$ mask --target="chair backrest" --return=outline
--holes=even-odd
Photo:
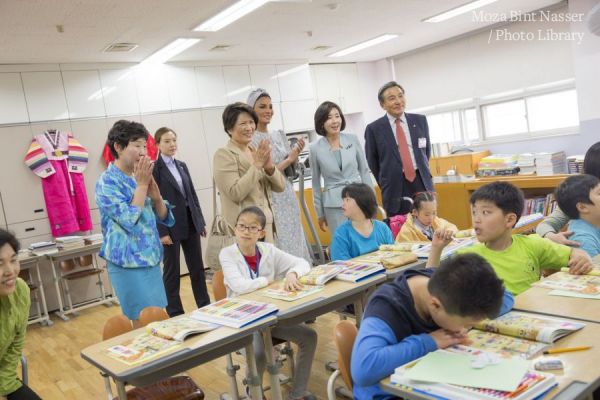
[[[91,254],[89,255],[82,256],[78,258],[79,265],[82,267],[93,265],[93,257]]]
[[[165,320],[170,318],[165,310],[159,307],[155,306],[150,306],[144,308],[140,313],[139,318],[139,322],[140,326],[145,326],[152,322]]]
[[[128,332],[132,330],[133,328],[131,321],[127,317],[123,315],[116,315],[107,320],[104,326],[102,339],[106,340],[111,338]]]
[[[227,297],[227,292],[224,281],[223,270],[219,270],[214,272],[213,276],[212,281],[213,294],[215,298],[215,302],[221,300]]]
[[[352,350],[357,333],[357,329],[354,323],[349,320],[343,320],[338,322],[334,328],[334,339],[338,353],[338,368],[346,386],[351,390],[352,388],[352,380],[350,370]]]

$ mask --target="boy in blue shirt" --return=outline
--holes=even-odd
[[[443,261],[440,267],[406,271],[392,282],[382,286],[374,292],[366,308],[364,317],[354,345],[351,362],[351,370],[354,399],[389,399],[394,398],[380,388],[379,381],[393,373],[394,369],[437,349],[468,342],[466,332],[474,324],[485,318],[494,318],[510,310],[514,302],[512,295],[504,289],[502,281],[498,278],[489,264],[480,256],[473,254],[453,256]],[[432,244],[438,244],[449,240],[436,231]]]
[[[574,233],[571,239],[580,243],[581,249],[588,253],[591,258],[600,254],[600,179],[591,175],[576,175],[568,178],[557,188],[556,195],[557,201],[560,208],[571,220],[568,229]]]

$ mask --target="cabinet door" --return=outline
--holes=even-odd
[[[286,133],[311,130],[314,130],[314,120],[315,104],[314,100],[303,100],[305,101],[282,102],[281,105],[284,129]]]
[[[72,132],[75,137],[87,150],[89,155],[87,168],[84,172],[84,178],[88,200],[89,208],[92,209],[98,208],[95,202],[95,186],[98,179],[105,170],[105,164],[102,155],[103,149],[106,142],[107,136],[109,130],[106,121],[103,117],[102,119],[97,119],[76,121],[72,121]]]
[[[308,64],[285,64],[285,65],[276,65],[277,74],[281,97],[281,101],[293,101],[314,99],[313,86],[310,71]]]
[[[0,168],[0,187],[7,224],[38,219],[47,218],[46,209],[42,191],[40,178],[33,173],[24,163],[24,158],[31,142],[32,134],[29,126],[0,127],[0,139],[2,143],[10,144],[11,150],[3,152],[3,168]]]
[[[208,188],[212,186],[212,179],[210,161],[205,136],[202,117],[202,111],[196,110],[192,111],[184,111],[171,114],[173,121],[172,128],[177,132],[178,152],[178,158],[187,164],[193,182],[196,189]]]
[[[250,77],[248,67],[249,66],[223,66],[223,72],[225,85],[227,96],[227,103],[242,102],[246,102],[251,89]]]
[[[6,124],[24,122],[28,122],[29,120],[23,87],[21,80],[21,75],[18,73],[0,73],[0,124]]]
[[[200,101],[198,93],[198,88],[196,84],[196,79],[195,72],[193,67],[177,67],[165,65],[165,69],[167,73],[167,80],[171,105],[171,109],[176,110],[198,108],[200,107]]]
[[[92,71],[63,71],[62,74],[69,112],[69,119],[79,118],[106,116],[100,80],[98,71]]]
[[[163,65],[150,65],[148,66],[139,66],[135,70],[135,79],[141,113],[145,113],[171,110],[171,106],[166,78],[166,71]]]
[[[30,121],[41,121],[65,119],[69,118],[63,83],[60,72],[55,71],[51,72],[21,72]]]
[[[339,104],[343,112],[347,112],[340,103],[340,91],[338,81],[338,74],[335,64],[321,64],[319,65],[312,65],[311,67],[313,74],[315,91],[316,89],[317,104],[321,104],[325,101],[330,101]]]
[[[107,116],[124,115],[139,114],[140,112],[133,67],[128,69],[106,70],[100,70],[100,78],[103,90],[103,98]]]
[[[280,101],[280,92],[276,69],[274,65],[250,65],[249,68],[252,89],[261,88],[267,91],[271,97],[271,98],[274,103]]]
[[[198,86],[198,91],[200,100],[200,104],[202,108],[210,107],[225,106],[227,102],[226,90],[224,80],[222,66],[211,66],[209,67],[195,67],[196,78],[196,82]]]
[[[356,64],[352,63],[353,64],[336,64],[336,71],[337,75],[341,101],[341,106],[344,113],[353,113],[362,112],[362,107],[360,93],[358,76]]]

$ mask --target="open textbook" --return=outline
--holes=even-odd
[[[155,357],[159,355],[167,352],[181,344],[180,342],[166,339],[147,333],[143,333],[132,338],[125,340],[121,343],[107,349],[106,354],[110,357],[120,361],[128,365],[134,365]]]
[[[191,317],[196,320],[238,328],[243,327],[269,315],[276,313],[279,309],[273,304],[247,300],[239,298],[227,298],[210,304],[192,312]]]
[[[485,331],[532,340],[549,344],[563,337],[584,327],[585,323],[567,320],[558,318],[511,311],[493,320],[484,320],[475,325],[474,328]]]
[[[562,292],[568,292],[564,295],[568,296],[570,292],[572,297],[580,297],[576,295],[586,295],[592,298],[600,298],[600,276],[592,275],[574,275],[562,271],[553,274],[533,284],[534,286],[558,290]]]
[[[194,334],[206,332],[217,328],[219,325],[199,321],[188,317],[184,317],[176,319],[168,319],[166,320],[153,322],[147,325],[146,329],[150,334],[161,337],[165,339],[178,341],[181,342],[188,336]]]
[[[313,285],[323,285],[330,280],[334,278],[337,274],[343,270],[345,266],[338,263],[331,263],[329,264],[319,265],[314,267],[305,275],[304,275],[299,279],[302,284]]]
[[[441,256],[442,259],[447,257],[451,255],[459,249],[471,246],[476,242],[473,238],[468,237],[466,238],[455,238],[451,243],[444,247]],[[431,244],[428,244],[413,252],[420,258],[428,259],[431,249]]]
[[[380,250],[370,253],[362,255],[351,260],[351,262],[358,263],[379,263],[386,269],[392,269],[409,264],[413,263],[418,261],[418,257],[412,251],[400,251],[382,250],[380,245]],[[381,245],[384,246],[397,246],[395,245]],[[403,243],[398,244],[403,246]]]
[[[554,375],[530,370],[527,361],[509,357],[502,357],[490,365],[480,368],[473,368],[473,359],[486,353],[475,350],[438,350],[394,370],[394,374],[390,377],[391,383],[409,392],[437,399],[460,400],[485,399],[508,399],[519,400],[540,398],[557,384]]]
[[[468,333],[469,342],[468,347],[482,350],[491,351],[501,354],[506,354],[523,358],[530,359],[540,354],[549,348],[550,344],[527,339],[474,329],[471,329]],[[455,345],[459,348],[464,347],[461,345]]]
[[[335,261],[330,264],[336,264],[345,266],[335,277],[335,279],[340,280],[353,282],[357,282],[361,280],[369,277],[375,274],[380,273],[385,270],[383,266],[379,263],[363,263],[352,260],[350,261]]]
[[[259,294],[270,298],[282,300],[287,301],[294,301],[305,297],[322,290],[324,286],[305,285],[300,289],[292,291],[289,291],[284,288],[284,282],[278,282],[259,291]]]

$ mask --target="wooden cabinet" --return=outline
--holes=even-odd
[[[460,229],[466,229],[472,227],[470,204],[469,200],[472,193],[480,187],[486,184],[496,181],[504,181],[509,182],[523,190],[525,198],[540,196],[544,196],[553,192],[556,188],[568,175],[554,175],[552,176],[515,176],[482,178],[467,182],[445,183],[439,183],[434,185],[438,201],[438,215],[443,218],[455,224]]]
[[[356,64],[352,63],[346,63],[342,64],[319,64],[311,66],[314,79],[314,87],[317,97],[318,105],[325,101],[331,101],[336,103],[342,108],[342,112],[346,114],[352,113],[361,112],[361,102]]]
[[[444,176],[448,170],[452,169],[456,170],[457,174],[468,175],[475,175],[479,161],[490,154],[490,152],[486,150],[486,151],[437,157],[431,158],[429,162],[431,174],[434,176]]]

